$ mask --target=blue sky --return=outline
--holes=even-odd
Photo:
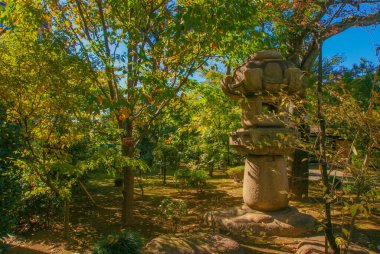
[[[380,47],[380,26],[358,27],[353,27],[345,31],[330,38],[324,42],[323,48],[323,52],[324,58],[330,57],[336,54],[342,54],[345,59],[343,65],[347,67],[351,67],[354,63],[359,63],[361,58],[374,62],[375,66],[380,64],[379,60],[376,56],[375,49],[376,46]]]

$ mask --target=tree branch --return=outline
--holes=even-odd
[[[336,29],[335,33],[330,33],[326,32],[323,36],[323,40],[325,40],[329,38],[338,33],[340,33],[356,25],[359,26],[368,26],[378,24],[380,24],[380,12],[375,13],[364,16],[351,16],[344,19],[340,22],[332,24],[330,29],[326,31],[331,31],[332,26]]]

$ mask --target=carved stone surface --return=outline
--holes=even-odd
[[[286,164],[284,156],[250,156],[246,158],[245,169],[243,181],[243,199],[245,204],[252,209],[260,211],[275,211],[288,206],[288,181],[286,169]]]
[[[263,98],[253,97],[255,98],[248,98],[241,101],[242,114],[241,115],[241,124],[244,129],[248,129],[252,127],[285,127],[283,120],[278,115],[279,111],[283,108],[277,108],[276,103],[269,99]],[[266,113],[262,112],[266,109]]]
[[[258,60],[269,59],[281,59],[283,58],[281,54],[278,52],[271,50],[263,50],[261,51],[256,52],[252,55],[252,59]]]
[[[225,77],[222,81],[222,90],[230,97],[236,99],[256,96],[260,96],[260,94],[266,94],[277,93],[283,90],[286,92],[303,95],[305,86],[307,84],[308,80],[302,71],[294,66],[292,62],[284,60],[279,52],[265,50],[254,53],[251,60],[236,69],[232,75]]]

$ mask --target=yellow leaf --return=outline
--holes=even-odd
[[[355,146],[352,146],[352,152],[356,155],[354,156],[358,156],[357,150],[356,150]]]

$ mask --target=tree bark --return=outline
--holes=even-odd
[[[69,215],[70,213],[69,200],[70,199],[66,198],[64,200],[64,237],[66,240],[69,239],[69,233],[70,229],[69,226]]]
[[[123,196],[122,205],[122,217],[121,222],[123,226],[132,224],[133,222],[134,195],[134,169],[128,166],[122,169],[123,180],[122,191]],[[122,148],[123,156],[131,158],[133,155],[133,142],[132,137],[123,137],[122,140]]]
[[[212,177],[213,177],[213,171],[214,167],[212,165],[209,169],[209,176]]]
[[[122,213],[122,224],[125,225],[132,224],[133,220],[133,216],[134,198],[133,196],[134,192],[134,170],[129,167],[125,167],[123,170],[123,183],[122,192],[123,196]]]
[[[166,170],[167,170],[165,165],[165,168],[161,169],[163,170],[163,185],[166,185]]]

